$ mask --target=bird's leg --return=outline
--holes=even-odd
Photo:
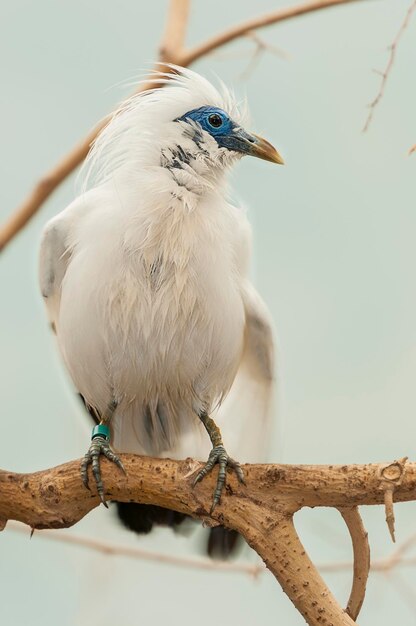
[[[220,430],[211,417],[207,413],[203,412],[199,416],[210,438],[213,447],[209,455],[208,460],[204,467],[199,471],[194,480],[193,484],[194,486],[204,478],[214,467],[218,463],[219,469],[217,481],[213,497],[213,501],[211,509],[211,514],[215,507],[220,501],[222,492],[226,483],[226,470],[228,466],[235,471],[239,482],[244,483],[244,475],[239,463],[234,460],[229,456],[224,447]]]
[[[104,486],[102,481],[99,457],[103,455],[108,459],[113,462],[125,473],[124,467],[120,459],[110,446],[110,434],[109,423],[114,412],[117,406],[117,402],[113,401],[110,404],[106,413],[101,420],[100,423],[93,428],[91,439],[91,443],[88,451],[84,457],[81,466],[81,476],[84,484],[89,490],[88,466],[92,464],[92,471],[99,496],[103,504],[108,508],[104,494]]]

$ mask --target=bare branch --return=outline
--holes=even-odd
[[[44,530],[35,533],[35,537],[46,538],[52,541],[69,544],[89,549],[110,556],[120,556],[134,559],[154,562],[186,568],[221,571],[226,572],[247,574],[254,578],[266,569],[263,564],[236,563],[231,561],[222,561],[209,558],[185,557],[145,550],[140,548],[106,542],[98,539],[80,535],[68,534],[64,531]],[[18,522],[9,521],[6,529],[29,536],[30,532],[26,526]]]
[[[189,12],[189,0],[170,0],[167,23],[160,50],[160,61],[167,64],[172,63],[183,66],[187,66],[212,51],[256,29],[273,24],[308,13],[338,5],[355,2],[359,0],[313,0],[294,7],[279,10],[273,13],[256,18],[236,26],[189,50],[183,48]],[[14,212],[0,229],[0,253],[9,242],[13,239],[40,208],[53,192],[82,162],[86,157],[92,143],[102,129],[112,117],[109,115],[90,131],[86,137],[67,155],[37,184],[32,192],[28,197]],[[141,84],[136,93],[146,90],[150,85]],[[169,73],[170,67],[165,68]],[[153,82],[152,87],[156,86]]]
[[[395,490],[402,482],[405,472],[405,465],[408,457],[405,457],[400,460],[396,461],[381,469],[380,476],[380,487],[384,492],[384,500],[386,516],[386,522],[393,542],[395,542],[395,520],[393,504],[393,497]]]
[[[198,59],[227,44],[243,36],[246,36],[249,32],[312,12],[347,3],[355,2],[358,0],[312,0],[298,5],[281,9],[265,15],[254,18],[233,27],[207,40],[201,44],[187,51],[181,64],[188,65],[194,62]]]
[[[385,572],[393,569],[399,565],[416,565],[416,558],[404,559],[405,555],[416,542],[416,533],[412,533],[405,541],[404,540],[390,556],[384,559],[381,559],[371,565],[371,569]]]
[[[416,0],[414,0],[407,11],[404,19],[399,29],[393,42],[389,47],[389,52],[390,50],[388,61],[384,71],[374,70],[377,73],[382,77],[378,93],[368,106],[369,110],[367,118],[363,128],[363,132],[367,131],[373,119],[375,109],[384,95],[387,81],[394,65],[398,45],[403,34],[410,22],[412,15],[416,8]]]
[[[267,41],[260,36],[255,30],[251,32],[247,33],[247,37],[255,43],[257,48],[260,48],[265,51],[269,51],[272,54],[284,60],[288,60],[289,56],[286,51],[279,47]]]
[[[249,31],[246,36],[254,42],[255,46],[252,56],[245,70],[240,75],[240,79],[245,79],[249,77],[257,65],[262,55],[267,51],[283,59],[287,59],[288,55],[282,49],[267,42],[257,33]]]
[[[351,508],[340,508],[339,510],[347,526],[350,533],[353,549],[353,583],[351,592],[346,611],[354,621],[356,620],[361,609],[365,596],[366,586],[370,568],[370,550],[368,542],[368,536],[357,508],[356,506]]]
[[[108,500],[133,501],[155,504],[193,516],[211,525],[224,524],[226,515],[234,520],[236,511],[228,510],[230,504],[239,505],[245,500],[273,509],[277,507],[286,509],[294,513],[304,507],[331,506],[339,509],[363,505],[384,505],[384,491],[380,484],[380,477],[385,469],[398,463],[335,466],[266,464],[244,466],[250,490],[234,481],[234,476],[230,473],[230,483],[222,505],[209,515],[214,477],[208,477],[194,489],[191,488],[192,479],[202,463],[189,459],[179,461],[122,454],[122,459],[127,471],[127,478],[105,459],[102,460],[103,477],[106,484]],[[19,474],[0,470],[0,520],[16,519],[34,528],[62,528],[72,526],[99,504],[99,496],[85,489],[80,478],[80,461],[73,461],[55,468],[31,474]],[[407,463],[404,475],[394,494],[395,502],[416,501],[416,463]]]
[[[397,592],[406,603],[413,612],[415,611],[416,601],[416,594],[414,589],[409,583],[406,577],[400,575],[400,573],[396,572],[394,577],[388,577],[389,582],[396,587]]]
[[[0,229],[0,252],[13,239],[40,208],[53,192],[85,159],[93,142],[101,131],[110,121],[112,114],[110,114],[102,120],[48,173],[38,182],[32,192],[25,201],[21,204]],[[170,0],[165,31],[160,50],[160,60],[164,63],[180,63],[185,37],[188,18],[190,0]],[[148,89],[157,87],[157,83],[147,84],[145,82],[140,84],[135,93],[139,93]],[[156,69],[161,70],[171,71],[169,67],[164,68],[158,65]]]
[[[118,556],[194,569],[215,570],[246,574],[255,578],[266,571],[265,566],[260,562],[256,564],[215,560],[206,558],[190,557],[183,557],[176,555],[172,555],[114,543],[76,534],[66,534],[65,530],[58,532],[54,530],[44,529],[35,533],[35,538],[47,539],[60,543],[66,543],[111,556]],[[371,562],[370,571],[382,573],[390,572],[399,567],[416,567],[416,557],[406,558],[406,553],[416,544],[416,533],[412,533],[406,540],[402,542],[392,554],[385,558],[376,559]],[[350,561],[336,561],[317,564],[320,572],[339,572],[352,569],[355,564]],[[30,537],[33,533],[33,529],[29,529],[25,524],[9,520],[7,524],[7,531],[12,531]]]
[[[190,8],[190,0],[171,0],[169,6],[165,32],[159,50],[159,60],[166,63],[171,63],[180,65],[183,53]]]
[[[238,531],[261,557],[295,605],[310,625],[320,626],[323,613],[329,623],[344,626],[355,624],[338,604],[307,555],[294,529],[293,514],[302,507],[331,506],[343,509],[365,504],[384,504],[384,492],[380,485],[380,477],[386,478],[386,468],[390,468],[395,464],[335,466],[250,465],[244,467],[248,486],[240,485],[230,474],[228,487],[222,503],[213,514],[209,514],[215,476],[211,476],[192,490],[192,479],[202,464],[191,459],[179,462],[166,459],[155,459],[124,454],[122,459],[128,474],[123,476],[110,462],[102,461],[103,476],[108,499],[154,504],[188,514],[210,525],[220,524]],[[0,473],[0,526],[5,526],[7,519],[15,519],[35,528],[61,528],[73,525],[99,504],[99,496],[85,489],[80,478],[80,461],[75,461],[50,470],[29,474]],[[409,464],[394,492],[395,502],[416,499],[416,464]],[[365,576],[363,540],[365,531],[357,525],[356,512],[344,513],[344,517],[350,515],[349,526],[351,534],[358,532],[362,537],[353,540],[362,552],[359,572]],[[359,582],[362,587],[353,593],[353,613],[357,610],[364,585]]]
[[[63,180],[65,180],[84,159],[87,155],[92,142],[105,125],[109,122],[110,116],[109,115],[90,131],[88,135],[49,172],[37,183],[34,189],[24,202],[20,205],[7,221],[0,229],[0,252],[26,224]]]

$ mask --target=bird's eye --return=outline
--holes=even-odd
[[[212,114],[208,116],[208,121],[211,126],[215,128],[219,128],[223,124],[223,120],[220,115],[216,114]]]

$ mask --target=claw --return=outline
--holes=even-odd
[[[113,451],[110,447],[108,447],[103,449],[102,448],[102,452],[106,458],[113,462],[122,470],[125,475],[126,471],[123,464],[121,460]]]
[[[213,496],[213,501],[210,512],[212,514],[216,506],[220,501],[222,493],[226,483],[226,474],[227,466],[234,470],[240,483],[245,484],[243,472],[239,463],[230,457],[222,445],[219,445],[212,448],[205,466],[198,472],[193,482],[193,487],[204,478],[207,474],[211,472],[215,465],[219,464],[219,470],[216,485]]]
[[[92,460],[91,459],[88,453],[86,455],[85,453],[81,466],[81,476],[84,486],[89,490],[90,490],[88,474],[88,467]]]
[[[92,465],[92,472],[97,487],[97,491],[101,501],[107,509],[108,507],[105,498],[105,491],[102,479],[99,456],[103,455],[112,462],[113,462],[125,473],[125,469],[120,459],[111,448],[109,443],[106,437],[99,436],[95,436],[92,440],[88,451],[85,455],[81,464],[81,476],[84,486],[90,490],[88,472],[89,465]]]

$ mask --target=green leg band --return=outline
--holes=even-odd
[[[108,426],[104,424],[95,425],[92,431],[91,440],[92,440],[97,437],[102,437],[106,439],[108,442],[110,439],[110,430]]]

